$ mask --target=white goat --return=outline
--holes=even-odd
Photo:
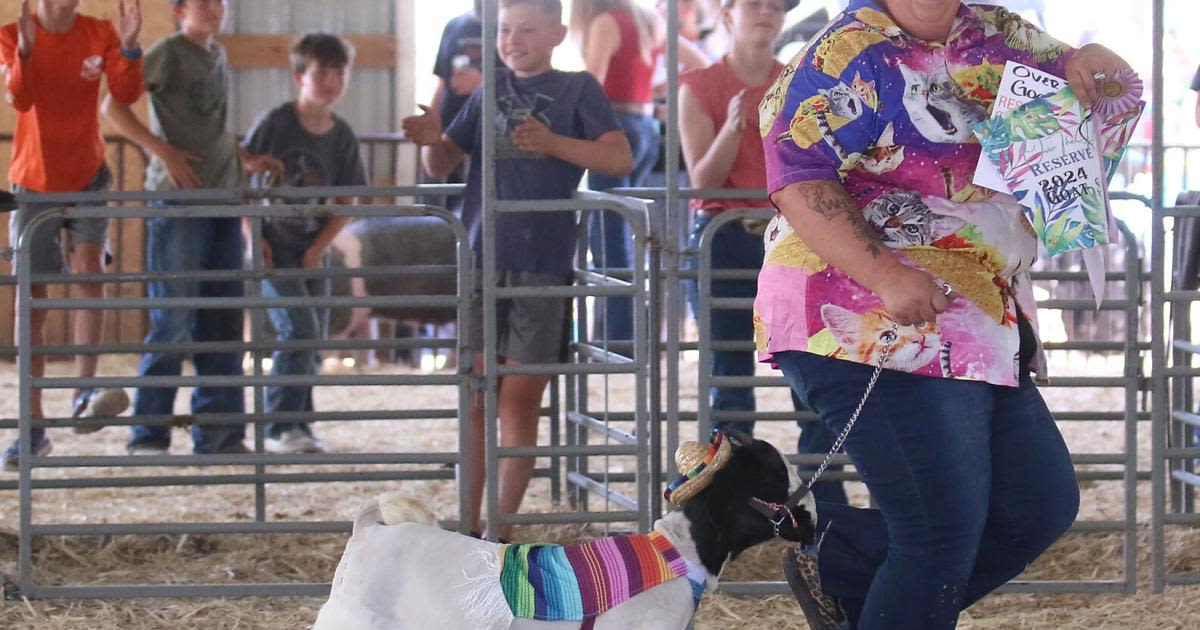
[[[542,621],[514,617],[499,583],[502,546],[437,528],[432,514],[417,502],[396,492],[366,501],[355,521],[353,532],[335,574],[330,597],[321,610],[313,630],[572,630],[588,626],[580,621]],[[777,536],[796,542],[811,542],[815,524],[815,504],[807,494],[800,505],[783,506],[800,487],[798,478],[773,446],[747,436],[729,434],[725,459],[712,466],[700,484],[691,484],[680,507],[655,523],[654,530],[663,536],[689,565],[702,568],[708,589],[714,587],[723,564],[748,548]],[[685,575],[638,594],[593,618],[595,630],[680,630],[687,628],[695,612],[694,591]]]

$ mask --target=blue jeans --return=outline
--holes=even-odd
[[[712,269],[761,269],[764,252],[763,237],[746,232],[736,220],[721,226],[712,237]],[[710,309],[710,335],[712,341],[745,341],[753,339],[753,313],[749,310]],[[756,359],[754,352],[713,350],[711,372],[713,376],[751,376],[755,373]],[[709,392],[712,410],[754,411],[757,407],[753,388],[712,387]],[[836,437],[822,424],[814,422],[798,422],[801,432],[797,442],[797,453],[828,453]],[[757,281],[752,279],[714,279],[711,284],[711,296],[715,298],[754,298],[757,291]],[[842,483],[819,483],[814,488],[814,495],[818,500],[842,503],[848,503]],[[693,221],[689,243],[690,248],[698,250],[701,237],[714,215],[698,213]],[[700,312],[698,282],[686,281],[685,288],[694,317]],[[714,422],[715,427],[729,426],[753,435],[754,421],[742,422]],[[794,408],[799,411],[808,409],[793,391],[792,398]],[[685,268],[697,269],[698,260],[690,257],[684,261]],[[815,471],[815,467],[802,466],[797,469],[802,473]],[[831,466],[829,470],[841,470],[842,466]]]
[[[600,191],[614,188],[643,186],[658,157],[661,138],[658,120],[651,116],[618,112],[616,116],[629,142],[633,158],[633,169],[630,175],[622,177],[612,177],[593,172],[589,174],[589,188]],[[631,230],[624,217],[612,211],[592,212],[589,224],[589,247],[595,268],[629,269],[633,264],[632,255],[633,251]],[[627,341],[633,338],[633,301],[627,297],[610,297],[597,300],[595,323],[596,336],[612,341]]]
[[[954,627],[961,611],[1016,576],[1072,526],[1079,507],[1079,492],[1068,450],[1038,390],[1027,374],[1016,388],[979,382],[953,381],[885,370],[844,446],[879,509],[860,509],[818,502],[819,531],[828,528],[819,549],[818,562],[823,591],[839,600],[853,627],[932,630]],[[863,394],[873,367],[801,352],[783,352],[774,357],[793,388],[833,431],[841,431]]]
[[[209,270],[237,270],[243,267],[244,245],[239,218],[176,219],[152,218],[146,221],[147,239],[146,268],[154,272]],[[174,308],[149,310],[150,330],[145,339],[148,344],[224,341],[241,341],[243,332],[243,312],[239,309],[201,309]],[[242,297],[243,281],[156,281],[147,283],[148,296],[153,298]],[[242,387],[195,387],[191,400],[191,413],[245,413]],[[218,452],[244,440],[244,425],[203,426],[192,425],[193,449],[196,453]],[[139,387],[135,394],[134,415],[169,415],[173,413],[176,387]],[[242,375],[242,354],[238,352],[192,353],[191,358],[197,375]],[[181,374],[184,352],[151,352],[143,355],[138,376],[177,376]],[[168,446],[172,435],[168,426],[133,425],[131,429],[130,445]]]
[[[267,309],[278,341],[299,341],[324,339],[326,330],[328,309],[308,306]],[[296,412],[313,411],[312,386],[271,386],[264,388],[265,412]],[[262,287],[263,297],[310,298],[330,295],[330,282],[326,279],[308,279],[289,278],[265,280]],[[272,375],[314,375],[319,372],[320,354],[317,350],[274,351]],[[275,268],[302,268],[303,256],[311,242],[293,242],[268,236]],[[297,428],[311,435],[308,423],[268,423],[265,428],[267,435],[275,437],[287,430]]]

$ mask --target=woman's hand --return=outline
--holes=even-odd
[[[1096,78],[1096,74],[1101,74],[1110,79],[1114,77],[1118,71],[1130,69],[1129,64],[1114,52],[1101,45],[1092,43],[1078,49],[1066,66],[1067,81],[1084,106],[1092,107],[1100,96],[1100,85]]]
[[[934,321],[937,315],[947,310],[951,301],[931,275],[921,270],[901,265],[891,276],[876,289],[888,314],[898,325],[911,325]]]

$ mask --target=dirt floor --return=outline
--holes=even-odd
[[[47,538],[34,545],[36,579],[43,584],[322,582],[330,580],[346,538],[340,535]],[[993,595],[962,614],[959,627],[972,629],[1047,628],[1200,628],[1200,587],[1173,588],[1161,595],[1149,594],[1149,483],[1138,488],[1139,570],[1138,595]],[[0,601],[0,628],[301,628],[311,624],[322,601],[302,598],[254,598],[221,600]],[[78,523],[252,520],[254,490],[241,486],[184,488],[49,490],[35,496],[34,521]],[[455,485],[448,481],[409,481],[405,482],[271,485],[267,490],[267,516],[271,521],[349,519],[363,499],[385,490],[401,489],[425,500],[440,516],[455,516]],[[423,420],[317,424],[317,434],[338,452],[446,452],[455,449],[454,421]],[[1069,535],[1028,569],[1024,579],[1120,579],[1123,565],[1121,539],[1113,535]],[[806,627],[790,596],[745,597],[710,595],[703,601],[695,627],[703,629]],[[448,387],[397,388],[360,386],[317,389],[316,405],[319,410],[357,410],[454,408],[456,392]],[[1121,453],[1125,433],[1121,423],[1063,422],[1063,433],[1075,453]],[[52,431],[56,455],[122,454],[126,431],[113,427],[85,437],[63,430]],[[1122,391],[1066,389],[1045,389],[1050,408],[1059,411],[1120,411],[1123,403]],[[1084,482],[1081,520],[1116,520],[1125,517],[1121,482]],[[765,545],[744,555],[727,570],[724,580],[779,580],[779,545]],[[12,576],[16,568],[17,496],[0,491],[0,570]],[[1173,570],[1200,572],[1200,529],[1171,531],[1167,552]],[[1074,354],[1055,357],[1055,374],[1120,375],[1120,361]],[[591,379],[593,410],[607,403],[618,410],[633,390],[627,378]],[[604,533],[602,528],[532,526],[517,529],[516,539],[562,541]],[[181,474],[183,469],[38,470],[38,477],[156,475]],[[15,417],[16,377],[12,364],[0,364],[0,417]],[[790,423],[760,423],[757,434],[789,451],[798,430]],[[548,482],[535,481],[525,508],[530,512],[567,509],[551,503]],[[694,409],[696,363],[684,360],[681,405]],[[789,405],[785,390],[770,390],[759,394],[761,410],[783,410]],[[136,368],[132,360],[105,360],[101,370],[104,375],[128,375]],[[1139,468],[1149,470],[1149,424],[1144,422],[1138,437]],[[631,459],[596,459],[592,470],[633,471]],[[65,414],[66,392],[47,393],[47,412]],[[172,453],[187,454],[191,439],[177,429]],[[293,467],[272,472],[347,471],[348,467]],[[251,472],[251,468],[187,469],[187,473]],[[350,470],[398,470],[414,466],[354,466]],[[857,485],[851,489],[855,502],[865,503],[866,493]],[[53,364],[54,375],[68,375],[70,364]],[[364,373],[389,373],[408,368],[360,370]],[[176,401],[183,412],[188,394],[183,390]],[[16,433],[0,430],[5,445]],[[606,508],[594,499],[590,509]]]

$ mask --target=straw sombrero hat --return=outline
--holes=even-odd
[[[676,467],[683,475],[668,486],[664,493],[664,498],[673,504],[679,506],[707,487],[711,482],[713,475],[724,466],[732,454],[732,447],[723,433],[714,430],[706,446],[702,446],[699,442],[691,441],[680,444],[675,455]]]

